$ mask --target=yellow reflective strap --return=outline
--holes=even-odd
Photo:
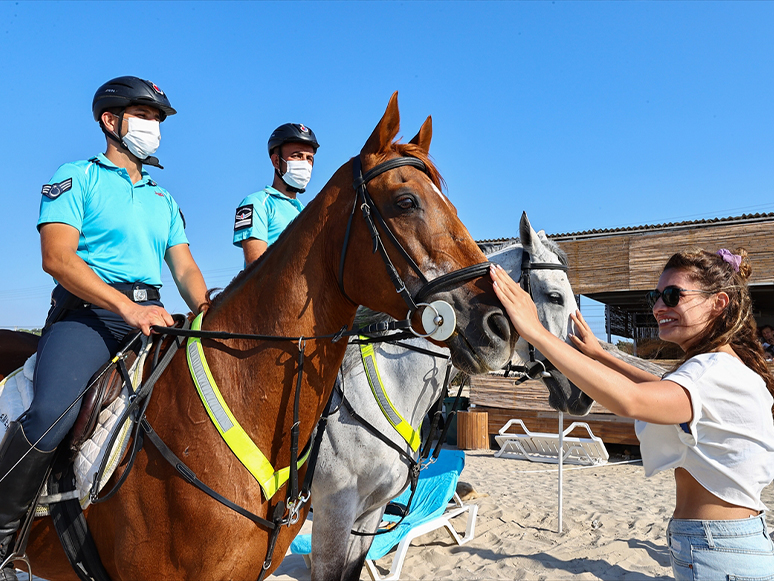
[[[360,343],[361,356],[368,381],[375,399],[386,418],[394,428],[409,445],[413,451],[417,451],[421,442],[421,436],[419,431],[414,429],[401,415],[392,403],[384,388],[378,369],[374,347],[372,343]],[[368,340],[366,336],[360,336],[360,340]]]
[[[190,372],[197,391],[208,414],[219,433],[235,455],[257,480],[267,500],[271,498],[288,479],[290,471],[288,467],[275,471],[272,465],[252,440],[233,415],[217,386],[206,361],[200,338],[190,337],[187,342],[187,358]],[[190,325],[192,330],[200,330],[203,314],[199,314]],[[308,458],[310,450],[297,462],[300,468]]]

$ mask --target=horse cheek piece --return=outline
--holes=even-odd
[[[355,304],[344,289],[343,276],[350,233],[355,210],[359,203],[373,242],[373,253],[379,251],[391,280],[397,292],[404,300],[409,308],[405,321],[389,325],[391,329],[406,329],[418,337],[444,341],[452,336],[456,328],[456,314],[452,306],[446,301],[438,300],[431,303],[421,302],[423,298],[488,274],[490,264],[487,262],[462,268],[445,274],[429,282],[414,260],[406,251],[389,228],[367,190],[367,182],[385,172],[403,166],[413,166],[427,173],[427,168],[420,159],[412,157],[400,157],[383,162],[363,174],[360,156],[353,158],[353,186],[357,193],[352,211],[349,217],[340,260],[338,283],[342,294]],[[423,284],[416,297],[412,297],[393,264],[387,252],[375,223],[374,218],[386,234],[388,238]],[[425,333],[416,332],[411,325],[410,319],[420,306],[425,308],[421,318]]]

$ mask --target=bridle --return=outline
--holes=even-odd
[[[535,357],[535,347],[527,341],[529,353],[529,361],[524,365],[513,365],[509,362],[505,368],[505,378],[512,371],[524,374],[517,380],[517,384],[530,379],[539,379],[551,376],[548,372],[548,367],[554,368],[549,360],[537,360]],[[522,256],[519,281],[521,288],[533,298],[530,275],[532,270],[560,270],[566,273],[568,269],[567,265],[561,264],[531,262],[531,255],[526,249],[522,249]]]
[[[348,221],[339,264],[338,285],[343,295],[354,304],[359,304],[349,297],[344,289],[343,276],[348,245],[355,211],[359,206],[373,242],[373,253],[379,251],[389,276],[398,294],[403,298],[409,309],[405,320],[392,322],[388,330],[399,329],[408,330],[418,337],[430,337],[440,340],[448,338],[453,332],[456,321],[450,325],[448,319],[455,317],[453,308],[445,301],[423,302],[426,298],[435,293],[450,289],[470,280],[487,275],[490,266],[488,262],[469,266],[447,273],[430,281],[426,278],[420,268],[396,238],[379,211],[367,189],[367,183],[383,173],[402,166],[411,166],[419,169],[429,176],[425,162],[415,157],[400,157],[388,160],[374,167],[363,174],[360,156],[355,156],[353,160],[353,185],[356,195]],[[377,224],[411,269],[416,273],[423,285],[416,295],[412,296],[405,285],[388,254],[378,229]],[[422,318],[426,333],[419,333],[412,328],[410,320],[412,316],[421,306],[426,308]],[[439,334],[439,329],[445,332]]]

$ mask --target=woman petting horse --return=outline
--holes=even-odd
[[[448,350],[442,350],[422,338],[396,343],[377,342],[367,345],[351,342],[342,366],[341,389],[334,393],[332,409],[324,433],[312,487],[314,514],[312,540],[312,579],[316,581],[359,579],[364,562],[387,503],[407,487],[412,461],[419,457],[420,424],[432,406],[443,394]],[[489,261],[502,265],[507,272],[529,278],[542,325],[562,340],[570,342],[571,316],[578,309],[567,275],[566,255],[556,245],[532,229],[524,213],[520,222],[520,242],[488,255]],[[587,413],[593,401],[550,365],[550,374],[541,378],[549,390],[549,402],[555,410],[580,415]],[[530,361],[526,341],[517,342],[517,352],[524,363]],[[372,313],[367,321],[384,319],[383,315]],[[350,530],[362,531],[366,535],[351,535]],[[353,412],[373,427],[368,429]]]
[[[331,337],[352,323],[359,303],[421,328],[422,306],[408,304],[444,301],[453,307],[451,335],[442,342],[450,348],[455,366],[471,374],[501,368],[507,361],[517,339],[486,275],[486,259],[458,218],[454,206],[439,190],[442,180],[427,156],[432,136],[430,117],[409,144],[392,143],[399,129],[398,95],[393,95],[384,115],[357,157],[345,163],[260,260],[248,266],[213,302],[201,321],[202,330],[281,336],[288,340],[203,339],[189,343],[188,356],[201,346],[212,379],[246,437],[274,470],[287,470],[291,461],[292,430],[297,430],[299,449],[306,445],[330,395],[348,342]],[[107,573],[114,580],[158,579],[181,580],[254,579],[275,570],[302,524],[309,506],[301,503],[294,520],[283,509],[288,484],[280,484],[274,493],[264,493],[253,475],[236,457],[199,399],[184,353],[177,353],[157,383],[145,417],[156,433],[205,485],[257,516],[273,521],[277,506],[282,520],[270,560],[270,529],[244,517],[187,483],[153,446],[143,447],[121,489],[107,501],[88,507],[86,519]],[[74,579],[48,518],[34,524],[28,552],[40,576],[50,579]],[[299,399],[298,421],[292,417],[296,395]],[[113,483],[127,470],[124,464],[115,471]],[[300,378],[300,352],[303,356],[303,373]],[[305,465],[298,470],[303,480]]]
[[[603,351],[583,319],[577,314],[574,342],[581,352],[557,340],[541,327],[531,300],[501,268],[490,269],[495,288],[517,330],[591,397],[618,415],[635,418],[646,475],[673,468],[676,482],[676,506],[666,534],[675,579],[770,579],[774,566],[774,548],[765,524],[760,491],[774,479],[774,424],[772,417],[774,378],[766,365],[756,333],[747,282],[752,270],[746,252],[722,249],[715,254],[701,250],[673,254],[662,271],[656,290],[646,293],[658,326],[660,339],[680,345],[685,354],[677,368],[660,379],[616,359]]]

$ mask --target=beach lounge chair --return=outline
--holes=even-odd
[[[421,472],[409,515],[392,531],[376,536],[367,555],[366,567],[372,579],[386,581],[399,579],[402,566],[411,542],[418,537],[440,528],[445,528],[457,545],[462,545],[474,538],[478,505],[464,504],[456,493],[457,482],[464,465],[464,451],[452,450],[443,449],[440,454],[437,461]],[[311,566],[311,535],[298,535],[291,545],[291,553],[304,555],[307,566]],[[383,577],[378,572],[375,561],[387,555],[397,544],[397,548],[388,575]],[[449,520],[468,511],[468,517],[465,533],[461,536],[455,529]],[[409,501],[410,491],[408,489],[392,502],[404,505]],[[400,520],[397,516],[385,515],[385,522]]]
[[[495,438],[500,448],[494,455],[498,457],[506,457],[540,462],[559,463],[559,435],[539,432],[530,432],[521,419],[511,419],[501,428]],[[594,435],[586,422],[574,422],[563,431],[562,454],[564,463],[584,465],[601,465],[607,463],[609,456],[602,440]],[[567,436],[576,428],[585,428],[588,433],[589,437],[575,437]],[[509,432],[510,427],[518,425],[524,433]]]

